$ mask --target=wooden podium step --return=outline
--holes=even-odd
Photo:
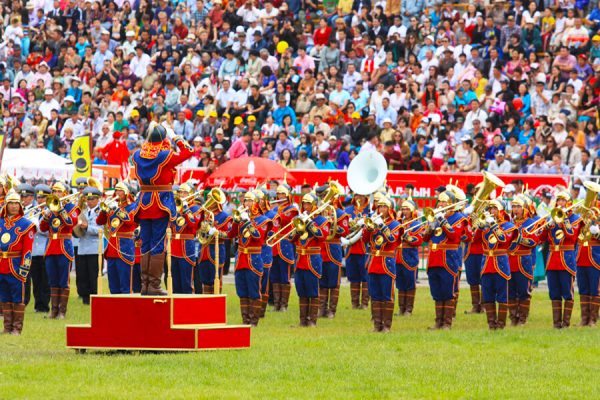
[[[67,347],[77,349],[107,349],[181,351],[192,351],[212,349],[229,349],[248,348],[250,344],[250,325],[226,325],[226,295],[193,295],[143,296],[135,295],[108,295],[92,296],[90,308],[91,316],[91,324],[67,326]]]

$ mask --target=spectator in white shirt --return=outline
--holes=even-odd
[[[143,78],[146,76],[147,68],[151,61],[150,56],[143,51],[143,45],[136,45],[136,54],[131,60],[130,64],[130,68],[135,75],[139,78]]]
[[[488,165],[488,171],[494,174],[506,174],[511,172],[511,163],[507,160],[506,160],[504,152],[498,151],[495,155],[495,159],[490,161]]]
[[[488,117],[487,113],[483,110],[479,108],[479,102],[477,99],[473,99],[470,104],[472,110],[468,112],[465,118],[464,128],[468,131],[473,129],[473,120],[480,120],[481,126],[485,126],[486,121]]]
[[[51,111],[54,110],[60,110],[61,108],[59,102],[53,97],[53,93],[52,89],[46,89],[44,93],[44,99],[39,106],[39,110],[42,114],[43,117],[49,120],[52,118]]]
[[[592,174],[593,163],[590,159],[590,153],[587,149],[581,150],[581,160],[575,165],[573,169],[574,181],[579,181],[584,182],[590,179],[590,177]]]

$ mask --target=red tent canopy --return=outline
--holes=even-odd
[[[287,169],[276,162],[268,159],[255,157],[243,157],[232,160],[226,162],[217,168],[214,173],[207,178],[205,185],[210,186],[217,186],[221,185],[228,188],[237,186],[249,188],[266,182],[270,180],[276,180],[281,181],[285,178],[290,185],[296,185],[296,179],[289,173]]]

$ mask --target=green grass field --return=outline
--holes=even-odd
[[[266,317],[252,333],[252,346],[250,350],[168,354],[89,352],[83,355],[65,348],[65,323],[89,323],[89,311],[75,297],[71,298],[68,319],[63,321],[47,320],[28,307],[23,337],[0,336],[0,399],[31,398],[100,398],[105,399],[166,398],[323,398],[487,398],[534,399],[597,398],[600,394],[597,371],[600,354],[600,328],[573,328],[557,331],[552,329],[551,308],[546,291],[535,292],[530,322],[528,326],[488,332],[484,315],[462,315],[469,306],[468,289],[462,289],[457,321],[451,331],[427,331],[433,320],[433,308],[427,287],[418,288],[415,314],[411,317],[395,317],[391,334],[371,333],[370,312],[350,309],[348,287],[343,287],[338,314],[334,320],[320,320],[317,328],[298,328],[297,299],[293,294],[290,309],[287,313],[268,312]],[[231,285],[227,285],[229,323],[240,323],[238,300]],[[579,323],[579,316],[574,314],[573,325]]]

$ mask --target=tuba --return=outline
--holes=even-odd
[[[485,204],[492,192],[493,192],[499,187],[504,188],[505,184],[502,180],[493,174],[486,171],[482,171],[484,179],[479,189],[473,199],[471,204],[473,208],[473,218],[477,219],[479,214],[485,209]]]
[[[199,231],[199,241],[201,245],[206,245],[212,240],[212,236],[208,234],[210,228],[214,226],[215,222],[215,214],[209,209],[216,204],[221,205],[225,203],[226,199],[225,193],[219,188],[212,188],[207,197],[207,201],[203,204],[199,211],[203,211],[206,212],[206,219],[201,223]],[[196,194],[193,195],[195,199]]]
[[[373,151],[359,153],[352,161],[347,171],[347,179],[348,185],[354,193],[362,195],[370,195],[383,186],[387,175],[388,170],[387,163],[384,157],[381,153]]]
[[[583,182],[583,184],[587,191],[585,199],[578,209],[584,220],[585,224],[578,238],[582,241],[584,246],[587,246],[592,237],[590,230],[591,225],[600,217],[600,213],[596,205],[597,200],[600,193],[600,184],[590,181]]]

